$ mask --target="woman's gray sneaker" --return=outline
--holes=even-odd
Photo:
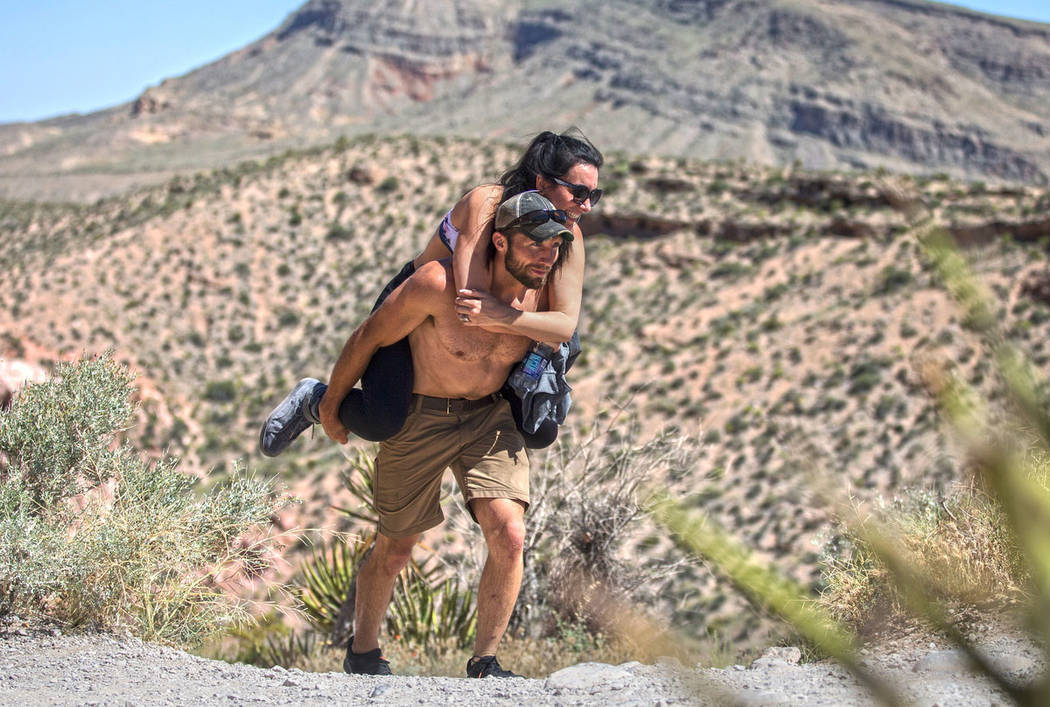
[[[474,656],[468,662],[466,669],[466,674],[468,678],[484,678],[488,677],[505,678],[520,678],[524,677],[502,668],[494,655],[492,656]]]
[[[272,457],[279,455],[304,431],[319,422],[317,408],[327,388],[325,384],[315,378],[303,378],[289,394],[271,413],[261,429],[259,446],[262,453],[267,456]]]

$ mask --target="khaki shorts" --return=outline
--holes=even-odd
[[[498,399],[489,405],[460,414],[421,408],[421,396],[414,396],[413,407],[400,431],[381,443],[376,461],[373,498],[379,517],[378,531],[387,537],[396,538],[410,536],[438,525],[445,519],[440,504],[440,487],[445,468],[452,469],[465,503],[473,516],[470,501],[481,498],[508,498],[529,505],[529,463],[523,439],[515,424],[507,401]]]

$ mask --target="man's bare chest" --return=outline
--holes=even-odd
[[[451,319],[434,322],[434,333],[439,345],[450,358],[465,363],[473,363],[484,361],[500,364],[510,363],[522,359],[530,343],[526,337],[491,333],[477,327],[465,327],[457,320]]]

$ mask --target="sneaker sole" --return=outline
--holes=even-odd
[[[299,435],[313,424],[303,418],[306,425],[284,439],[282,434],[288,429],[295,416],[301,416],[299,410],[308,395],[304,391],[319,384],[323,385],[319,380],[312,378],[303,378],[269,415],[260,430],[259,449],[265,456],[275,457],[282,453]],[[275,433],[269,431],[274,427],[279,427],[279,432]],[[268,435],[271,443],[266,444]]]

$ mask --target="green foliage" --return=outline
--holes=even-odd
[[[398,576],[386,621],[386,633],[392,640],[424,650],[450,645],[463,649],[472,643],[476,630],[476,599],[473,591],[462,586],[459,576],[446,576],[434,571],[425,571],[419,563],[413,562]],[[343,614],[354,606],[346,601],[355,591],[356,574],[367,557],[375,535],[357,543],[339,543],[330,549],[317,552],[302,568],[301,582],[296,591],[313,626],[325,635],[331,635],[344,618]]]
[[[290,309],[281,309],[278,314],[278,326],[282,328],[290,328],[298,325],[300,321],[300,316],[297,312]]]
[[[724,278],[734,279],[752,273],[754,269],[752,266],[736,261],[722,261],[710,270],[709,277],[713,279]]]
[[[143,638],[191,646],[226,625],[247,619],[243,608],[220,585],[220,579],[257,574],[267,566],[268,538],[249,540],[251,529],[267,522],[277,506],[270,483],[239,473],[203,493],[198,481],[179,472],[171,459],[151,465],[126,446],[111,451],[108,447],[134,411],[127,401],[132,391],[130,373],[107,356],[59,366],[54,379],[27,388],[8,412],[0,413],[3,453],[8,460],[0,467],[0,613],[13,610],[44,615],[68,624],[94,623],[114,628],[120,626]]]
[[[357,569],[363,561],[372,544],[363,542],[355,543],[340,542],[327,549],[315,549],[310,560],[304,563],[301,569],[301,584],[297,585],[296,593],[302,604],[311,623],[322,632],[330,633],[339,621],[344,602],[352,589]]]
[[[730,186],[724,179],[716,178],[709,183],[707,189],[707,193],[711,195],[719,195],[729,190]]]
[[[301,666],[321,656],[325,647],[315,632],[296,633],[280,620],[278,612],[273,611],[250,624],[231,627],[224,635],[225,647],[215,645],[203,647],[200,653],[204,657],[225,659],[230,662],[247,664],[268,668],[278,665],[284,667]]]
[[[877,527],[846,525],[828,546],[822,558],[824,581],[820,602],[838,618],[862,630],[874,614],[871,607],[878,606],[899,613],[906,612],[907,596],[896,584],[887,563],[880,558],[879,549],[869,538],[876,532],[893,537],[898,552],[917,573],[938,579],[930,588],[937,600],[981,606],[989,601],[1021,600],[1029,580],[1022,554],[1009,529],[1008,519],[996,499],[979,487],[971,486],[944,500],[922,489],[908,490],[880,508]],[[1050,464],[1043,460],[1037,470],[1036,481],[1044,487],[1050,478]]]
[[[5,478],[17,477],[33,504],[41,508],[54,506],[61,500],[78,494],[112,477],[116,458],[122,453],[109,450],[117,433],[128,427],[133,410],[128,398],[132,376],[107,354],[76,366],[61,364],[55,372],[55,378],[47,383],[27,387],[9,411],[0,413],[0,453],[8,457],[8,468],[4,473]]]
[[[388,176],[379,183],[376,188],[378,192],[386,194],[397,190],[400,183],[397,177],[393,176]]]
[[[851,395],[865,395],[876,387],[880,382],[883,370],[891,364],[890,360],[878,358],[865,357],[860,358],[852,367],[849,374],[850,383],[847,393]]]
[[[887,265],[881,272],[874,291],[875,295],[883,295],[895,292],[912,283],[914,279],[912,273],[908,270],[898,268],[892,265]]]
[[[473,642],[476,631],[476,597],[471,589],[461,587],[459,577],[451,576],[439,582],[411,566],[399,576],[387,620],[387,633],[425,649],[451,641],[461,648],[467,648]]]
[[[330,241],[348,241],[353,239],[353,232],[350,228],[343,226],[334,220],[329,226],[329,228],[326,234],[326,239]]]
[[[237,393],[237,387],[234,381],[225,380],[221,381],[211,381],[206,385],[204,393],[204,398],[209,401],[221,403],[233,401],[236,397]]]
[[[882,700],[891,704],[899,703],[892,690],[860,661],[853,635],[839,624],[825,611],[815,604],[805,589],[755,558],[749,550],[736,541],[703,514],[691,514],[663,491],[650,496],[649,502],[658,520],[672,532],[676,540],[698,556],[704,558],[736,587],[757,604],[783,618],[806,639],[848,667]]]

